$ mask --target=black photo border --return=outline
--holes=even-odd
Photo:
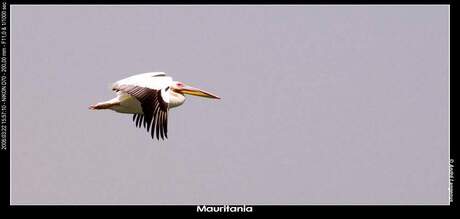
[[[363,0],[313,0],[308,1],[290,0],[281,1],[267,0],[223,0],[219,1],[201,0],[178,0],[174,1],[162,0],[153,1],[149,0],[107,0],[101,1],[75,0],[0,0],[2,4],[2,22],[0,28],[0,35],[2,51],[1,66],[1,85],[2,97],[1,102],[2,148],[0,152],[1,195],[0,202],[1,209],[0,214],[8,212],[16,214],[31,213],[31,217],[36,213],[45,213],[50,216],[66,217],[71,216],[93,216],[87,211],[95,211],[103,215],[112,216],[132,217],[134,212],[138,214],[146,214],[147,217],[180,215],[212,216],[216,215],[253,216],[278,216],[287,214],[309,216],[324,216],[334,214],[351,213],[361,212],[361,216],[371,217],[380,216],[413,216],[417,214],[440,217],[439,213],[433,213],[435,209],[449,214],[456,206],[456,194],[450,194],[453,199],[449,205],[252,205],[253,212],[237,212],[203,213],[197,212],[197,205],[11,205],[10,200],[10,131],[9,127],[10,119],[10,104],[10,41],[10,5],[33,5],[60,4],[69,5],[88,4],[92,5],[157,4],[242,4],[270,4],[277,5],[288,4],[311,5],[320,4],[325,5],[329,4],[336,5],[348,4],[383,5],[387,4],[396,5],[400,4],[431,5],[450,5],[450,18],[455,17],[453,1],[447,0]],[[451,163],[451,187],[455,193],[455,183],[456,149],[449,144]],[[450,27],[450,39],[456,39],[455,32]],[[399,210],[398,215],[389,210]],[[451,73],[454,65],[450,65]],[[450,48],[449,60],[452,53]],[[449,47],[452,48],[452,40]]]

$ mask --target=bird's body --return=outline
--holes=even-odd
[[[112,90],[117,91],[117,97],[116,97],[110,101],[114,102],[118,102],[120,103],[110,108],[113,110],[120,113],[137,114],[143,114],[141,102],[133,96],[123,91],[117,89],[121,86],[137,86],[145,88],[149,88],[155,90],[160,90],[162,99],[167,102],[169,108],[173,108],[183,104],[185,101],[185,95],[178,93],[174,92],[170,89],[165,90],[173,83],[172,77],[166,76],[163,72],[153,72],[149,73],[145,73],[136,75],[120,80],[116,82],[112,85]]]
[[[120,113],[134,114],[133,119],[138,127],[144,126],[148,132],[151,128],[151,135],[153,139],[155,132],[157,139],[167,137],[167,117],[169,109],[180,106],[184,103],[186,98],[184,94],[188,94],[205,97],[220,99],[220,98],[207,92],[186,85],[180,82],[174,81],[163,72],[151,72],[135,75],[115,82],[112,86],[112,90],[116,92],[117,96],[113,99],[90,106],[90,109],[96,110],[103,109],[110,109]]]

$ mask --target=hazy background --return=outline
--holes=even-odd
[[[206,203],[287,204],[448,204],[448,6],[141,6],[13,6],[11,11],[12,123],[12,204],[202,204]],[[190,96],[184,105],[170,112],[168,140],[163,142],[152,141],[146,130],[136,128],[129,115],[106,111],[88,111],[88,105],[114,97],[109,87],[112,82],[131,75],[150,71],[165,71],[175,79],[210,91],[224,98],[217,101]]]

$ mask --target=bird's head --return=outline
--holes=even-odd
[[[182,94],[186,94],[203,97],[216,99],[220,99],[221,98],[217,96],[206,91],[193,87],[190,86],[182,82],[176,81],[174,81],[170,87],[172,90],[173,91]]]

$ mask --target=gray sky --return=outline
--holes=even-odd
[[[12,137],[12,204],[201,204],[205,203],[288,204],[448,204],[448,6],[159,6],[13,6],[11,11]],[[106,111],[91,112],[86,108],[91,104],[115,97],[109,87],[112,82],[134,74],[152,71],[165,71],[175,79],[218,94],[223,100],[212,100],[190,96],[184,105],[170,111],[168,141],[152,141],[146,130],[136,128],[129,115]]]

